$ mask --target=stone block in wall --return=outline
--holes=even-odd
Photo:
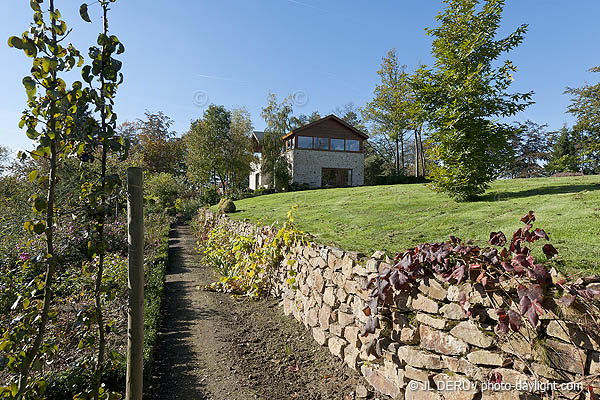
[[[376,367],[374,366],[361,365],[361,374],[365,377],[366,381],[378,391],[394,399],[401,398],[402,392],[397,383],[385,376],[385,374]]]
[[[322,273],[319,269],[315,269],[311,274],[313,283],[313,291],[322,294],[324,290],[325,286],[325,281],[323,277]]]
[[[327,330],[329,329],[329,324],[334,321],[332,321],[332,311],[331,307],[326,304],[323,304],[319,310],[319,324],[322,329]]]
[[[348,296],[348,295],[342,287],[341,287],[337,289],[335,294],[338,302],[341,303],[345,303]]]
[[[331,286],[329,286],[325,288],[323,296],[323,302],[331,307],[335,307],[337,303],[337,301],[335,293],[335,287]]]
[[[449,332],[454,336],[464,341],[465,342],[481,348],[490,348],[494,343],[494,338],[491,336],[481,331],[475,323],[471,321],[462,321]]]
[[[513,333],[512,332],[507,335],[503,335],[499,337],[499,346],[502,351],[509,354],[515,355],[526,360],[533,360],[535,355],[532,345],[536,336],[536,333],[522,326],[519,332]]]
[[[515,385],[520,382],[529,382],[532,378],[528,376],[521,372],[512,369],[504,368],[496,368],[491,371],[495,373],[499,373],[502,377],[502,382],[508,383],[512,385]]]
[[[420,339],[419,333],[419,329],[415,327],[406,327],[400,329],[399,336],[399,341],[406,345],[414,345],[419,343]]]
[[[329,327],[329,331],[332,335],[340,337],[343,337],[344,327],[341,326],[337,323],[330,323]]]
[[[548,323],[546,330],[547,335],[551,336],[576,345],[576,346],[590,350],[596,351],[600,351],[600,337],[591,332],[584,332],[580,327],[575,324],[557,320],[553,320]]]
[[[312,328],[312,333],[313,337],[318,344],[322,346],[327,346],[327,343],[329,339],[330,335],[329,333],[319,327],[316,327]]]
[[[472,285],[469,283],[464,283],[459,285],[452,285],[448,287],[447,294],[447,299],[452,302],[459,302],[462,294],[465,294],[467,297],[472,290]]]
[[[434,278],[429,276],[425,276],[419,281],[418,288],[422,293],[431,298],[438,300],[444,300],[447,295],[447,290],[443,287],[441,283]]]
[[[542,377],[544,377],[553,381],[560,381],[573,382],[577,377],[576,375],[568,372],[553,368],[547,365],[537,362],[531,364],[530,368],[532,372]]]
[[[434,375],[435,374],[427,370],[415,368],[411,366],[407,365],[405,368],[405,376],[407,379],[414,380],[421,382],[431,382],[431,380]]]
[[[377,260],[383,260],[386,256],[386,255],[385,251],[379,250],[373,253],[370,258]]]
[[[471,352],[467,355],[467,359],[472,363],[478,365],[493,366],[500,367],[504,365],[508,361],[506,355],[501,353],[493,352],[486,350],[476,350]]]
[[[477,366],[467,360],[463,357],[459,358],[447,356],[442,356],[442,362],[445,368],[452,372],[462,374],[467,376],[472,379],[480,381],[485,381],[483,380],[488,378],[485,375],[487,370]]]
[[[355,318],[354,314],[351,313],[351,308],[350,310],[348,306],[345,306],[349,309],[343,308],[347,312],[342,311],[341,307],[337,312],[337,319],[339,324],[343,327],[345,327],[349,325],[354,323]]]
[[[310,259],[310,263],[313,267],[317,268],[322,269],[328,266],[327,262],[322,258],[323,257],[318,256]]]
[[[578,374],[584,374],[587,357],[586,352],[572,345],[555,340],[546,340],[543,345],[548,364],[551,368],[556,368]]]
[[[416,318],[417,321],[428,326],[432,327],[436,329],[443,330],[449,326],[449,322],[445,319],[441,318],[437,318],[425,313],[417,313]]]
[[[317,307],[313,307],[309,309],[308,313],[306,313],[306,317],[305,320],[307,325],[311,327],[311,328],[316,326],[319,325],[319,308]]]
[[[415,380],[411,380],[407,385],[404,398],[406,400],[444,400],[442,394],[437,391],[431,389],[429,385]]]
[[[367,268],[363,265],[359,264],[355,264],[352,272],[355,276],[356,275],[364,277],[368,276],[368,272]]]
[[[330,247],[329,250],[331,254],[333,254],[336,258],[341,259],[342,259],[345,253],[345,251],[341,249],[333,247]]]
[[[319,250],[319,254],[320,258],[326,261],[328,260],[329,249],[326,247],[321,247]]]
[[[350,344],[356,348],[359,348],[361,344],[360,340],[358,338],[359,333],[360,335],[360,330],[357,326],[351,325],[350,326],[346,326],[344,329],[344,337]]]
[[[415,311],[412,307],[412,302],[416,299],[418,294],[416,289],[414,287],[408,291],[395,292],[393,295],[393,303],[398,310],[405,311]]]
[[[344,348],[349,344],[345,340],[339,337],[335,336],[331,336],[328,341],[328,346],[331,353],[342,360],[344,359],[344,352],[343,354]]]
[[[460,305],[456,303],[448,303],[440,308],[439,312],[440,311],[445,318],[453,320],[462,320],[467,319],[466,313]]]
[[[345,347],[344,350],[344,363],[354,370],[357,370],[358,366],[360,349],[354,347],[351,343]]]
[[[427,297],[420,293],[419,293],[414,300],[411,301],[410,306],[413,310],[421,311],[433,314],[437,314],[439,310],[439,306],[437,302]]]
[[[427,353],[423,351],[418,348],[410,346],[401,346],[398,350],[398,355],[399,359],[405,362],[406,364],[416,368],[430,369],[435,370],[441,370],[443,366],[441,357],[438,355]]]
[[[350,258],[348,254],[346,254],[341,261],[341,269],[342,273],[345,278],[346,279],[350,279],[353,273],[354,261],[352,258]]]
[[[469,347],[466,342],[445,332],[437,330],[422,324],[419,329],[420,339],[420,346],[426,349],[440,354],[449,355],[463,355],[467,354]]]
[[[365,265],[365,272],[367,273],[363,276],[367,276],[366,274],[368,274],[378,273],[379,261],[375,259],[371,258],[369,259],[368,259]]]
[[[346,280],[343,287],[346,293],[350,295],[354,295],[358,293],[361,289],[360,286],[357,281],[353,280]]]
[[[445,400],[473,400],[478,395],[479,391],[475,384],[465,377],[458,375],[453,375],[451,376],[445,373],[434,375],[433,380],[435,385],[442,395]]]

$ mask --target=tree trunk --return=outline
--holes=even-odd
[[[396,175],[399,175],[400,167],[400,162],[399,143],[399,136],[397,136],[395,140],[395,165]]]
[[[425,177],[426,175],[426,166],[424,153],[424,149],[422,141],[422,125],[420,125],[418,131],[419,143],[420,147],[420,151],[422,170],[422,176]]]
[[[417,130],[415,128],[414,133],[414,152],[415,150],[414,159],[415,173],[415,177],[419,177],[419,150],[417,134]]]
[[[404,138],[402,137],[400,137],[401,153],[401,167],[402,175],[404,175],[405,169],[405,155]]]

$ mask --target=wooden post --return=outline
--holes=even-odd
[[[132,167],[127,169],[128,211],[128,284],[129,301],[128,318],[128,339],[126,385],[126,400],[141,400],[143,389],[143,353],[144,331],[144,236],[143,213],[143,180],[141,168]]]

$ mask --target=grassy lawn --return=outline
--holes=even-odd
[[[534,226],[545,229],[565,262],[565,270],[571,271],[600,272],[600,176],[521,179],[496,181],[480,201],[468,203],[457,203],[445,196],[433,192],[424,185],[399,185],[315,190],[267,195],[235,202],[239,212],[229,215],[234,219],[244,219],[265,224],[284,221],[288,210],[294,203],[299,206],[295,222],[299,228],[314,235],[319,242],[369,254],[376,250],[386,250],[390,255],[420,243],[442,241],[452,235],[465,239],[476,239],[480,245],[485,245],[491,231],[502,230],[509,239],[515,230],[524,225],[518,220],[531,209],[536,212],[537,220]]]

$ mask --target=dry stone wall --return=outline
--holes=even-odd
[[[364,283],[384,268],[390,268],[393,263],[382,251],[369,256],[313,243],[305,243],[289,249],[275,278],[272,294],[281,298],[284,313],[297,319],[311,332],[314,340],[354,370],[359,371],[376,390],[395,399],[451,399],[455,400],[498,399],[591,398],[588,387],[594,376],[600,375],[600,338],[587,328],[588,316],[584,311],[563,307],[552,299],[545,306],[550,310],[541,316],[542,321],[536,333],[524,324],[517,333],[499,334],[495,331],[497,316],[491,302],[508,300],[487,296],[480,284],[466,283],[451,286],[436,276],[424,277],[411,291],[395,293],[376,333],[364,337],[362,333],[368,318],[363,311],[368,300],[368,292],[362,289]],[[231,220],[225,216],[218,216],[218,224],[242,235],[254,235],[260,245],[265,239],[271,228]],[[586,382],[583,395],[574,385],[559,387],[559,383]],[[460,302],[466,298],[471,305],[469,316]],[[589,279],[589,286],[600,287],[600,280]],[[290,277],[295,280],[292,288],[289,282]]]

